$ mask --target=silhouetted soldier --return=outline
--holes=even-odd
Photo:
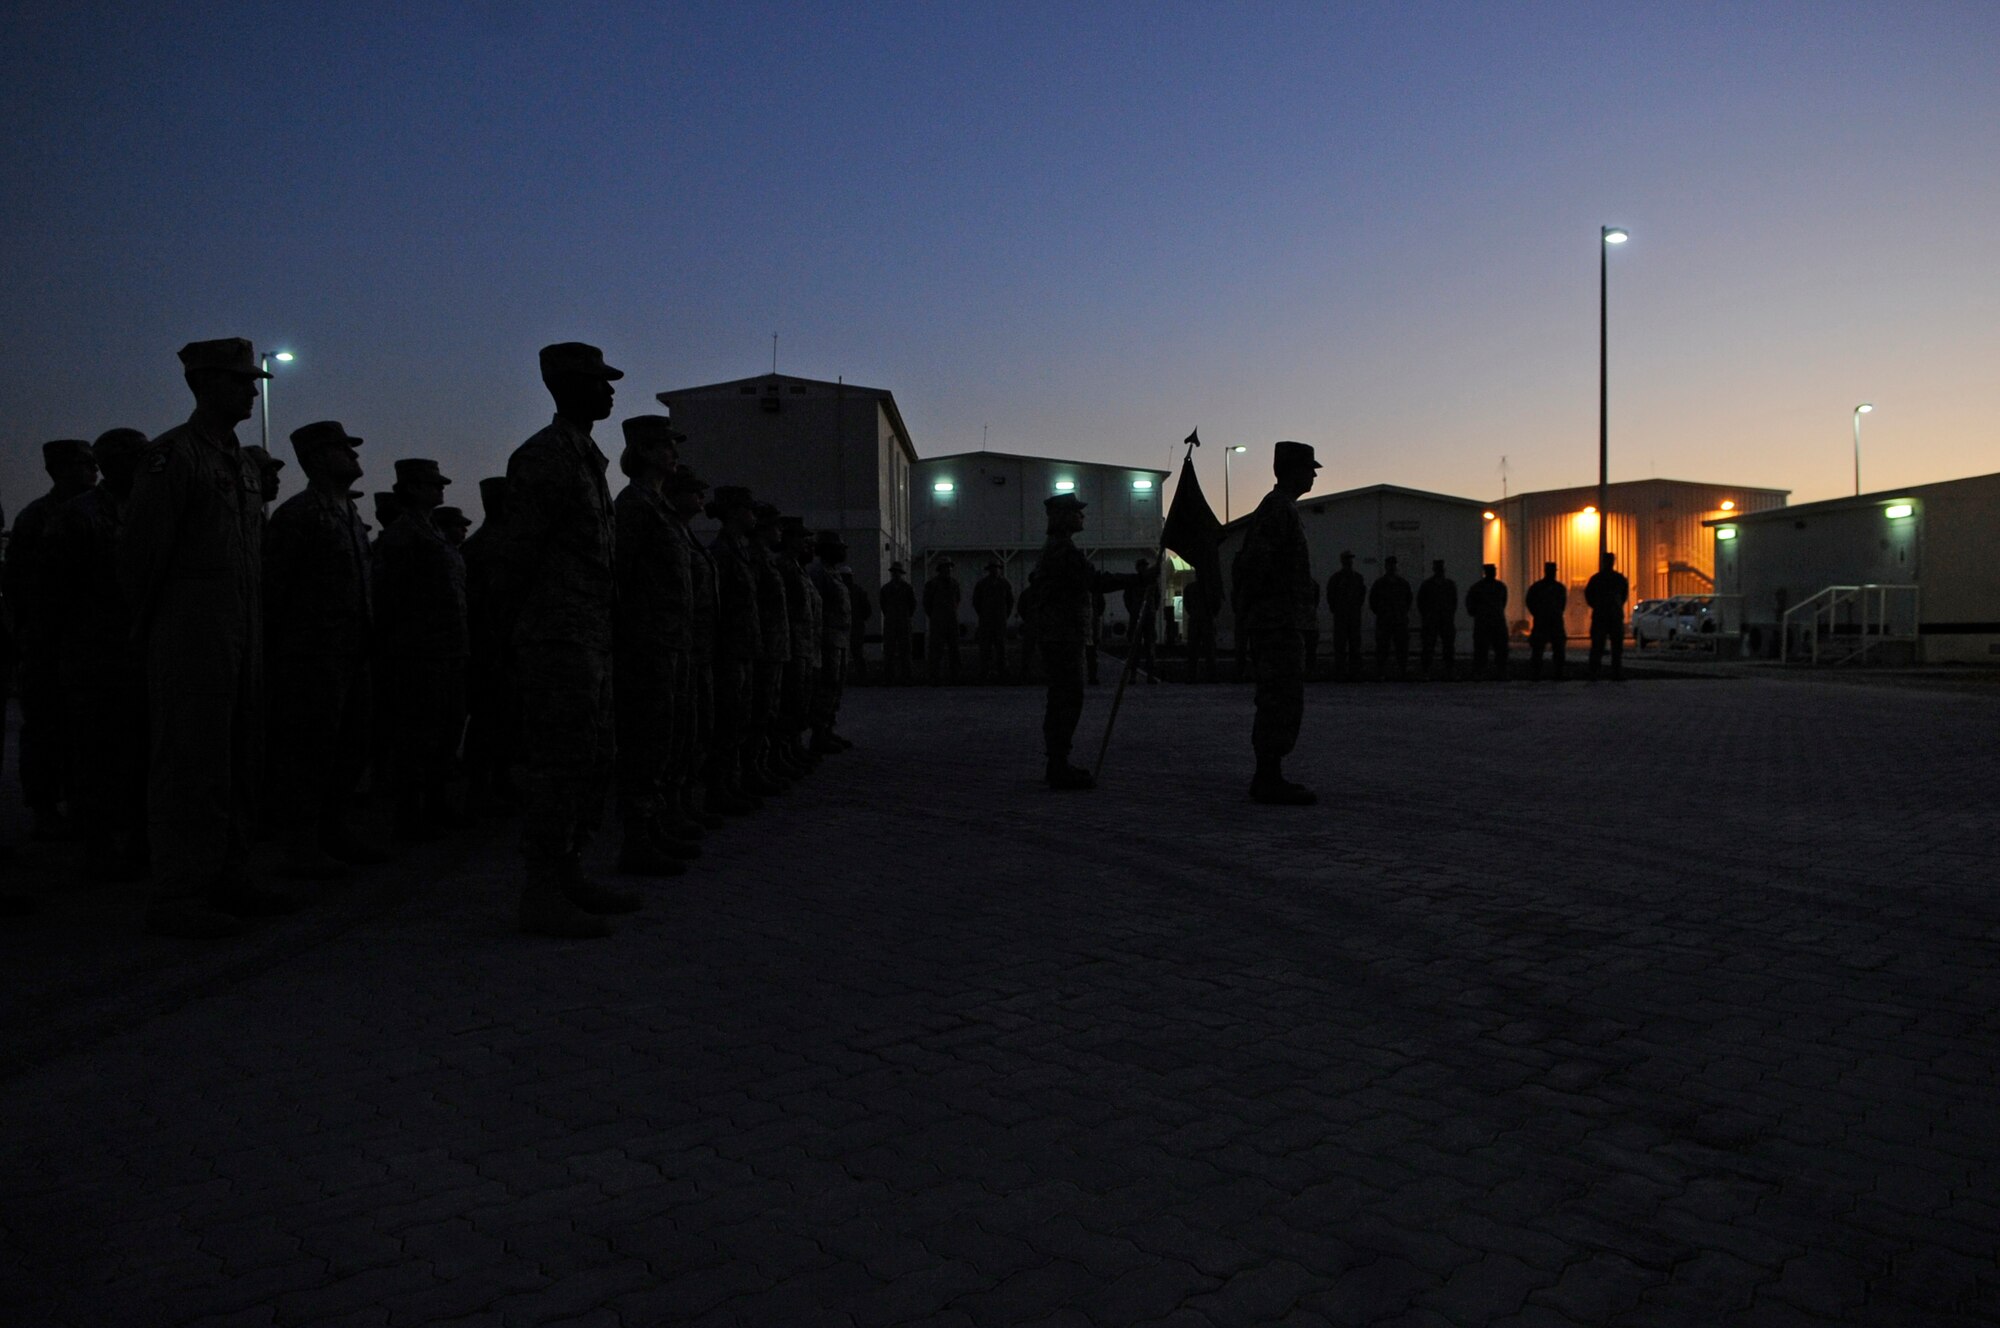
[[[606,365],[598,347],[572,342],[545,346],[539,355],[542,377],[556,404],[554,419],[510,456],[503,548],[505,599],[515,605],[514,644],[520,700],[520,741],[525,801],[520,824],[525,873],[519,921],[524,932],[561,937],[601,937],[610,927],[599,914],[634,911],[642,905],[638,895],[601,886],[583,874],[582,855],[600,826],[613,763],[612,634],[614,519],[606,478],[607,460],[592,439],[592,426],[610,415],[619,371]]]
[[[467,541],[471,525],[470,520],[461,509],[454,506],[439,506],[432,514],[432,521],[446,545],[461,552]]]
[[[1387,678],[1390,656],[1394,657],[1397,676],[1406,678],[1408,674],[1408,616],[1414,598],[1409,582],[1398,573],[1396,556],[1384,558],[1384,570],[1371,587],[1368,602],[1375,619],[1375,661],[1378,677]]]
[[[465,751],[470,800],[477,809],[506,813],[514,811],[517,800],[512,771],[518,726],[512,660],[513,608],[502,600],[505,578],[501,555],[507,482],[503,476],[479,480],[484,519],[460,549],[466,568],[469,654],[467,687],[468,711]]]
[[[457,822],[445,794],[464,727],[466,670],[469,647],[465,571],[461,555],[447,543],[432,519],[449,482],[433,459],[399,459],[395,464],[398,517],[377,545],[374,598],[384,671],[378,680],[387,702],[389,769],[398,835],[424,839]]]
[[[1335,679],[1351,681],[1359,677],[1362,665],[1361,626],[1362,612],[1368,601],[1368,589],[1362,574],[1353,568],[1353,552],[1343,552],[1340,556],[1341,568],[1330,576],[1326,584],[1326,598],[1333,620],[1333,666]]]
[[[1557,576],[1557,563],[1545,562],[1543,579],[1531,585],[1525,597],[1525,606],[1530,616],[1531,678],[1540,679],[1545,646],[1553,648],[1553,675],[1558,682],[1562,679],[1565,663],[1567,589]]]
[[[1100,572],[1074,544],[1073,537],[1084,528],[1086,503],[1069,493],[1053,495],[1043,502],[1048,516],[1048,534],[1033,577],[1040,613],[1039,645],[1048,681],[1043,728],[1046,760],[1045,780],[1052,790],[1084,790],[1095,786],[1091,773],[1069,764],[1075,729],[1081,714],[1085,682],[1085,652],[1088,647],[1094,594],[1141,584],[1141,575]]]
[[[40,840],[67,838],[73,830],[64,820],[66,742],[64,718],[64,687],[61,679],[55,623],[60,611],[48,540],[57,515],[65,506],[98,483],[98,469],[89,441],[65,438],[42,445],[43,466],[54,484],[49,492],[25,505],[16,517],[5,563],[5,596],[12,615],[19,665],[19,697],[22,715],[19,748],[21,788],[31,819],[31,837]]]
[[[1039,572],[1030,569],[1027,580],[1017,600],[1016,615],[1020,622],[1022,649],[1020,680],[1024,683],[1033,681],[1037,675],[1040,654],[1041,604],[1043,596],[1038,580]]]
[[[196,403],[191,419],[151,442],[136,474],[119,554],[120,576],[145,649],[151,746],[147,799],[148,836],[157,887],[145,921],[154,933],[194,938],[240,934],[242,917],[294,911],[291,899],[250,882],[246,875],[248,798],[263,715],[261,599],[262,474],[235,439],[235,426],[250,416],[262,377],[247,339],[192,342],[178,353]]]
[[[260,480],[261,502],[266,508],[276,500],[281,490],[280,474],[286,463],[270,454],[265,448],[259,445],[248,445],[242,450],[257,464]]]
[[[1274,444],[1273,467],[1276,482],[1250,518],[1232,569],[1232,592],[1238,631],[1248,647],[1257,686],[1252,741],[1257,764],[1249,795],[1260,804],[1307,805],[1317,802],[1313,791],[1284,777],[1281,762],[1295,747],[1303,715],[1305,668],[1305,634],[1309,624],[1316,624],[1319,586],[1311,571],[1308,541],[1295,502],[1313,487],[1319,466],[1309,445],[1289,440]]]
[[[721,812],[704,806],[708,789],[705,773],[714,743],[715,706],[714,669],[718,616],[716,564],[708,548],[697,539],[687,523],[704,509],[708,488],[705,481],[683,464],[670,473],[664,492],[686,548],[690,581],[688,687],[688,722],[674,725],[675,747],[668,812],[677,814],[676,838],[692,841],[722,822]]]
[[[708,806],[719,812],[737,816],[756,810],[762,803],[748,788],[754,670],[762,639],[755,549],[756,517],[751,492],[740,485],[716,487],[706,512],[722,526],[709,547],[717,575],[717,628],[713,661],[714,741],[708,764]]]
[[[1473,623],[1473,669],[1475,676],[1485,673],[1490,656],[1492,678],[1505,679],[1509,649],[1506,611],[1510,589],[1497,578],[1497,565],[1489,563],[1482,565],[1482,578],[1469,588],[1466,595],[1466,609]]]
[[[349,804],[368,760],[374,706],[370,656],[373,633],[373,593],[366,527],[348,494],[363,472],[354,450],[362,443],[335,420],[304,425],[289,436],[308,486],[270,514],[264,545],[264,596],[275,784],[272,802],[285,844],[287,876],[320,881],[345,874],[347,863],[380,861],[384,854],[355,840],[347,828]]]
[[[772,759],[784,671],[790,657],[790,607],[777,552],[781,537],[778,510],[768,502],[753,505],[757,525],[751,547],[757,579],[761,639],[753,674],[753,695],[750,719],[750,741],[746,749],[745,788],[754,795],[766,798],[789,790],[790,781]]]
[[[1455,583],[1446,574],[1443,560],[1434,560],[1432,575],[1421,582],[1416,592],[1416,607],[1419,618],[1420,646],[1420,672],[1429,677],[1432,673],[1434,652],[1441,653],[1443,676],[1449,680],[1455,673],[1456,614],[1458,606],[1458,592]]]
[[[391,491],[377,491],[372,496],[373,535],[371,539],[371,548],[395,521],[397,514],[396,496]]]
[[[145,807],[147,728],[144,668],[118,574],[117,551],[134,474],[148,439],[136,429],[113,429],[101,435],[91,447],[104,479],[64,505],[50,523],[47,538],[50,613],[45,625],[54,635],[68,749],[65,776],[72,818],[81,837],[85,873],[97,881],[131,881],[146,875]]]
[[[916,589],[906,580],[906,569],[901,562],[892,562],[889,567],[890,579],[880,587],[879,600],[883,621],[884,682],[889,685],[908,684],[911,680],[911,623],[917,607]]]
[[[1190,683],[1197,682],[1215,683],[1217,674],[1216,626],[1216,605],[1211,601],[1218,588],[1198,578],[1185,585],[1182,595],[1183,612],[1186,623],[1187,665],[1187,678]]]
[[[1094,589],[1091,595],[1088,646],[1086,657],[1087,683],[1096,686],[1099,682],[1099,652],[1103,635],[1103,621],[1108,607],[1104,591]]]
[[[820,652],[821,665],[816,674],[809,716],[812,733],[812,752],[822,755],[848,750],[853,744],[835,730],[844,689],[845,655],[849,645],[851,607],[844,594],[843,566],[850,550],[835,531],[821,531],[814,546],[816,559],[809,572],[823,604]]]
[[[811,543],[802,518],[787,516],[780,523],[780,567],[785,579],[790,628],[790,656],[784,670],[780,720],[774,754],[782,775],[795,781],[811,770],[821,752],[807,752],[801,736],[811,724],[813,701],[824,656],[826,606],[818,580],[807,569],[813,558]],[[846,590],[836,584],[841,608],[846,608]],[[845,631],[845,613],[841,620]]]
[[[665,484],[677,462],[677,442],[666,416],[637,416],[622,423],[625,445],[618,464],[630,481],[615,498],[614,698],[617,796],[622,838],[617,864],[623,873],[655,877],[679,876],[692,850],[672,830],[680,820],[666,809],[677,725],[688,721],[688,628],[693,592],[688,543],[665,495]]]
[[[963,596],[960,584],[953,573],[954,563],[948,556],[934,561],[934,573],[924,587],[923,606],[926,617],[926,646],[927,680],[934,685],[940,682],[944,659],[949,656],[951,682],[959,681],[961,665],[958,612]]]
[[[1629,582],[1625,576],[1615,570],[1616,555],[1607,552],[1601,556],[1601,569],[1586,582],[1585,600],[1590,612],[1590,640],[1589,673],[1593,680],[1599,676],[1602,656],[1608,648],[1611,659],[1611,675],[1614,680],[1622,680],[1622,658],[1625,630],[1625,607],[1629,598]]]
[[[847,656],[851,680],[857,684],[866,682],[865,640],[867,625],[874,613],[871,597],[855,580],[851,568],[843,565],[840,570],[840,575],[849,592],[850,614]]]
[[[979,650],[979,668],[982,681],[991,682],[1003,680],[1006,672],[1006,626],[1014,606],[1015,594],[1011,584],[1003,574],[1002,564],[996,560],[986,564],[984,576],[973,587],[972,603],[976,621],[975,635]]]
[[[1127,615],[1128,631],[1127,649],[1131,656],[1133,669],[1144,671],[1147,682],[1156,684],[1158,667],[1155,651],[1157,634],[1158,574],[1149,559],[1141,557],[1135,561],[1135,575],[1141,578],[1138,584],[1125,590],[1121,598]]]

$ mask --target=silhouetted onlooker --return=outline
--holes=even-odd
[[[1410,583],[1398,572],[1396,556],[1384,558],[1384,570],[1371,587],[1368,601],[1375,618],[1375,663],[1378,677],[1387,678],[1390,659],[1393,655],[1398,677],[1408,677],[1408,617],[1414,598]]]
[[[946,556],[935,561],[933,575],[924,587],[923,606],[926,618],[926,648],[927,680],[932,684],[940,683],[945,659],[949,658],[951,682],[958,681],[961,669],[958,610],[963,598],[961,586],[953,573],[954,561]]]
[[[971,599],[976,621],[975,636],[978,650],[981,681],[992,682],[1003,680],[1006,672],[1006,625],[1014,607],[1015,595],[1011,584],[1003,574],[1002,564],[997,560],[986,563],[985,574],[974,586]]]
[[[1443,676],[1449,680],[1455,673],[1456,618],[1458,595],[1456,584],[1446,574],[1443,560],[1434,560],[1432,575],[1421,582],[1416,592],[1416,606],[1419,617],[1420,647],[1420,671],[1427,676],[1432,672],[1434,654],[1441,654]]]
[[[906,569],[901,562],[892,562],[889,567],[890,579],[879,588],[879,604],[883,619],[883,681],[889,685],[907,685],[911,680],[911,623],[917,608],[915,589],[907,579]]]
[[[1625,576],[1615,570],[1616,555],[1607,552],[1602,555],[1600,570],[1589,579],[1585,587],[1585,599],[1590,611],[1590,644],[1589,671],[1592,678],[1599,677],[1602,657],[1608,649],[1611,660],[1611,675],[1614,680],[1622,679],[1622,658],[1625,630],[1625,607],[1629,597],[1629,582]]]
[[[1326,598],[1333,620],[1333,672],[1336,680],[1351,681],[1359,677],[1362,665],[1361,624],[1362,612],[1368,601],[1368,590],[1364,577],[1353,567],[1354,555],[1351,551],[1340,554],[1340,568],[1329,577],[1326,586]]]
[[[1214,683],[1217,675],[1216,621],[1217,607],[1212,601],[1219,588],[1197,578],[1186,585],[1182,591],[1183,614],[1186,626],[1187,681]]]
[[[1489,563],[1482,566],[1483,576],[1466,593],[1466,608],[1473,626],[1473,668],[1475,677],[1485,672],[1491,658],[1491,676],[1502,680],[1506,675],[1508,652],[1506,609],[1510,589],[1497,578],[1497,565]]]
[[[1309,547],[1296,501],[1313,487],[1319,464],[1309,444],[1280,440],[1272,449],[1275,484],[1249,519],[1243,542],[1230,571],[1239,640],[1246,640],[1256,681],[1252,745],[1257,765],[1249,789],[1251,799],[1266,804],[1311,805],[1317,797],[1308,787],[1285,778],[1281,762],[1295,747],[1303,715],[1307,630],[1316,628],[1319,586],[1311,571]]]
[[[1142,578],[1139,583],[1123,591],[1122,602],[1127,614],[1128,632],[1127,647],[1133,669],[1143,671],[1149,683],[1158,683],[1158,669],[1155,648],[1157,634],[1158,574],[1149,559],[1143,557],[1135,561],[1135,575]]]
[[[1138,584],[1140,575],[1100,572],[1075,545],[1072,537],[1084,528],[1085,503],[1071,494],[1055,494],[1044,501],[1048,534],[1032,579],[1040,618],[1038,639],[1047,679],[1043,732],[1046,758],[1045,779],[1051,790],[1087,790],[1095,785],[1091,773],[1069,763],[1076,725],[1082,710],[1093,595]]]
[[[1567,589],[1557,577],[1557,563],[1545,562],[1543,579],[1532,584],[1525,597],[1525,605],[1530,615],[1531,678],[1540,679],[1544,648],[1553,648],[1553,676],[1558,682],[1562,679],[1565,665]]]

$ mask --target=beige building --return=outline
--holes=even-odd
[[[910,472],[918,458],[892,393],[883,389],[774,374],[751,378],[668,390],[656,394],[687,439],[685,460],[711,485],[739,484],[816,530],[835,529],[843,533],[856,582],[873,597],[892,561],[908,561],[911,554]]]

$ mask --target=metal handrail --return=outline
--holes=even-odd
[[[1820,640],[1835,634],[1837,612],[1842,606],[1857,605],[1860,611],[1858,630],[1859,645],[1832,661],[1864,660],[1873,647],[1887,641],[1917,641],[1920,621],[1920,588],[1913,584],[1870,583],[1830,586],[1785,611],[1781,621],[1780,662],[1791,663],[1794,619],[1810,612],[1808,662],[1816,666],[1820,661]],[[1891,632],[1890,596],[1909,596],[1908,632]]]

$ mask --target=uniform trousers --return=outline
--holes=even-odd
[[[511,677],[511,653],[499,644],[488,647],[476,645],[468,666],[467,695],[469,718],[465,738],[466,763],[475,780],[490,782],[501,777],[513,763],[517,740],[518,708]]]
[[[777,729],[780,707],[783,696],[783,683],[786,660],[760,659],[755,662],[752,675],[752,701],[748,721],[748,750],[755,756],[761,757]]]
[[[957,681],[961,671],[961,656],[958,623],[954,620],[930,625],[926,637],[927,679],[932,684],[940,682],[945,660],[949,660],[951,681]]]
[[[65,775],[73,812],[88,860],[111,863],[143,857],[147,754],[147,700],[144,685],[134,669],[133,676],[121,682],[71,680],[64,691],[70,743]]]
[[[981,623],[977,630],[976,638],[979,649],[979,667],[982,680],[992,681],[1002,679],[1006,672],[1005,625]]]
[[[745,749],[749,740],[753,663],[747,656],[720,652],[713,659],[713,737],[708,760],[709,780],[733,786],[740,778]]]
[[[349,656],[287,655],[274,659],[271,748],[276,787],[273,800],[290,846],[318,845],[327,830],[337,826],[368,762],[369,725],[373,711],[371,670],[367,656],[357,653]]]
[[[1362,665],[1362,648],[1361,621],[1358,611],[1352,615],[1335,614],[1332,642],[1334,672],[1336,677],[1352,678],[1359,675]]]
[[[1075,731],[1082,712],[1086,682],[1085,644],[1073,641],[1054,642],[1043,640],[1040,648],[1047,684],[1043,729],[1047,761],[1052,765],[1066,762],[1071,751]]]
[[[620,820],[626,823],[658,821],[665,817],[669,786],[673,783],[678,728],[688,723],[689,656],[683,650],[618,651],[613,662],[616,751],[616,793]]]
[[[200,897],[225,873],[241,872],[247,851],[249,791],[260,773],[255,765],[264,713],[261,691],[261,651],[247,635],[208,640],[204,649],[196,649],[188,631],[161,631],[157,624],[147,644],[147,702],[151,738],[147,798],[149,842],[156,881],[154,898],[162,902]]]
[[[1255,684],[1255,713],[1252,732],[1252,748],[1260,761],[1281,759],[1294,749],[1303,719],[1305,664],[1305,634],[1296,630],[1252,629],[1248,641]]]
[[[712,657],[705,652],[690,652],[687,658],[685,699],[688,723],[675,723],[672,783],[677,789],[700,777],[713,743],[714,717],[714,677]]]
[[[1622,675],[1622,659],[1625,631],[1624,619],[1603,619],[1593,616],[1590,626],[1589,670],[1592,677],[1598,676],[1603,655],[1608,651],[1611,662],[1611,670],[1614,677]]]
[[[1475,620],[1473,627],[1473,669],[1476,675],[1485,670],[1490,656],[1494,677],[1505,677],[1509,652],[1508,632],[1504,621],[1483,623]]]
[[[556,863],[581,853],[600,827],[615,760],[613,721],[613,662],[611,652],[567,641],[537,641],[518,645],[516,655],[522,703],[519,734],[523,800],[520,840],[522,855],[532,865]]]
[[[19,700],[21,712],[19,739],[19,772],[25,806],[38,814],[54,814],[64,799],[67,742],[64,733],[65,689],[55,641],[49,639],[46,629],[28,637],[19,667]]]
[[[1378,618],[1375,628],[1375,663],[1378,674],[1386,676],[1391,655],[1393,655],[1397,671],[1405,675],[1408,670],[1408,626],[1406,620],[1392,620],[1386,623]]]
[[[793,659],[784,664],[779,723],[779,734],[788,742],[810,725],[814,691],[822,668],[819,661],[804,656],[818,653],[816,646],[812,651],[801,650],[795,642]]]
[[[821,667],[816,671],[808,715],[808,723],[817,732],[829,731],[834,727],[844,690],[847,642],[829,637],[824,643]]]
[[[911,641],[909,625],[906,621],[885,622],[883,634],[883,654],[884,682],[888,684],[908,684],[911,680]]]
[[[384,656],[377,677],[377,712],[386,726],[382,744],[388,763],[387,780],[399,807],[415,807],[446,781],[454,769],[465,726],[466,699],[465,680],[466,661],[463,657],[423,658]]]
[[[1554,676],[1558,681],[1562,678],[1565,664],[1566,642],[1566,632],[1561,621],[1546,625],[1538,621],[1533,624],[1529,637],[1531,677],[1540,678],[1545,648],[1552,650]]]
[[[1420,667],[1426,673],[1430,672],[1435,652],[1441,655],[1443,667],[1448,677],[1455,667],[1456,628],[1454,622],[1432,621],[1421,621],[1420,626]]]

